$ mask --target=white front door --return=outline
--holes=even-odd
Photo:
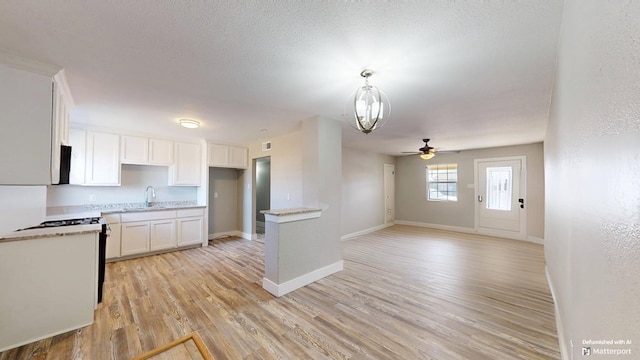
[[[394,165],[388,164],[384,164],[384,193],[385,215],[385,223],[390,223],[394,221],[395,217],[395,174]]]
[[[524,198],[526,192],[524,179],[525,157],[512,157],[497,159],[475,159],[476,175],[476,230],[481,233],[512,238],[525,239],[525,222],[526,216]]]

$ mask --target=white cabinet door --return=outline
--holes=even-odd
[[[60,179],[60,161],[61,145],[69,145],[69,111],[71,110],[72,102],[71,98],[63,71],[61,71],[53,77],[53,98],[52,117],[51,168],[51,180],[52,184],[58,184]]]
[[[152,251],[172,248],[176,247],[175,224],[175,219],[167,219],[165,220],[158,220],[150,221],[150,250]]]
[[[203,228],[203,217],[193,217],[191,218],[178,218],[178,246],[182,246],[196,244],[202,244],[204,239]]]
[[[201,182],[201,169],[202,165],[201,158],[201,146],[197,143],[188,143],[176,142],[174,145],[174,164],[170,167],[169,176],[169,186],[200,186]]]
[[[124,256],[148,252],[150,249],[150,230],[148,221],[138,222],[122,223],[121,232],[121,255]]]
[[[86,168],[86,131],[77,129],[69,129],[69,144],[72,148],[70,178],[70,184],[82,185],[85,184]]]
[[[85,180],[87,185],[120,185],[120,160],[119,154],[120,146],[120,136],[116,134],[104,133],[88,131],[86,145],[86,176]]]
[[[225,145],[213,144],[208,144],[208,165],[214,167],[225,167],[229,166],[229,146]]]
[[[0,65],[0,122],[2,126],[0,133],[0,185],[46,185],[51,184],[52,140],[52,77],[20,70]]]
[[[148,148],[149,150],[149,140],[148,138],[133,136],[121,136],[121,162],[128,164],[147,164],[149,157]]]
[[[229,167],[235,168],[246,169],[248,164],[248,149],[244,148],[229,146]]]
[[[171,165],[173,162],[173,157],[174,145],[173,141],[154,139],[149,139],[149,164],[154,165]]]
[[[121,223],[117,223],[113,224],[108,224],[110,230],[106,245],[106,259],[117,258],[121,256]]]

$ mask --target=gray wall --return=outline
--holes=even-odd
[[[342,147],[342,212],[341,235],[346,235],[375,228],[384,225],[385,221],[384,182],[384,164],[395,165],[396,159],[391,156]]]
[[[566,0],[563,20],[563,28],[560,40],[557,74],[545,144],[545,167],[547,188],[546,211],[545,256],[558,311],[559,337],[566,359],[582,357],[582,340],[631,340],[632,344],[621,346],[593,346],[600,348],[631,349],[631,354],[619,358],[638,358],[640,351],[640,195],[640,48],[640,2]],[[573,358],[566,355],[571,352],[570,339],[574,343]],[[617,356],[590,356],[601,359]]]
[[[256,159],[256,220],[259,221],[264,222],[264,214],[260,213],[261,210],[266,210],[270,209],[270,192],[271,182],[270,157],[265,157],[263,158]]]
[[[239,203],[238,189],[239,185],[239,170],[233,169],[209,167],[209,214],[208,218],[209,226],[209,235],[232,232],[241,229],[238,225]],[[217,199],[215,196],[216,192],[218,195]]]
[[[474,229],[475,225],[474,160],[476,159],[526,155],[527,169],[527,236],[542,239],[544,235],[544,187],[543,148],[541,143],[534,144],[462,151],[458,153],[446,153],[436,155],[433,159],[426,161],[417,156],[408,156],[398,157],[396,163],[396,220]],[[435,202],[426,200],[426,166],[432,164],[446,164],[449,163],[458,163],[458,202]]]

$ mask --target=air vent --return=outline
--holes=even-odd
[[[262,151],[267,151],[271,150],[272,145],[271,141],[267,141],[262,143]]]

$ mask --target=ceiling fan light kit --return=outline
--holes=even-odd
[[[425,160],[429,160],[433,158],[436,154],[436,152],[435,148],[428,145],[428,142],[431,140],[426,138],[422,140],[425,144],[424,146],[418,149],[418,152],[404,152],[407,153],[416,154],[420,156],[421,158]]]
[[[390,105],[387,96],[375,86],[369,84],[369,77],[373,75],[373,70],[365,69],[360,74],[365,80],[365,84],[357,89],[353,98],[354,121],[348,123],[354,128],[366,134],[370,133],[374,130],[383,126],[386,122],[390,113]]]

